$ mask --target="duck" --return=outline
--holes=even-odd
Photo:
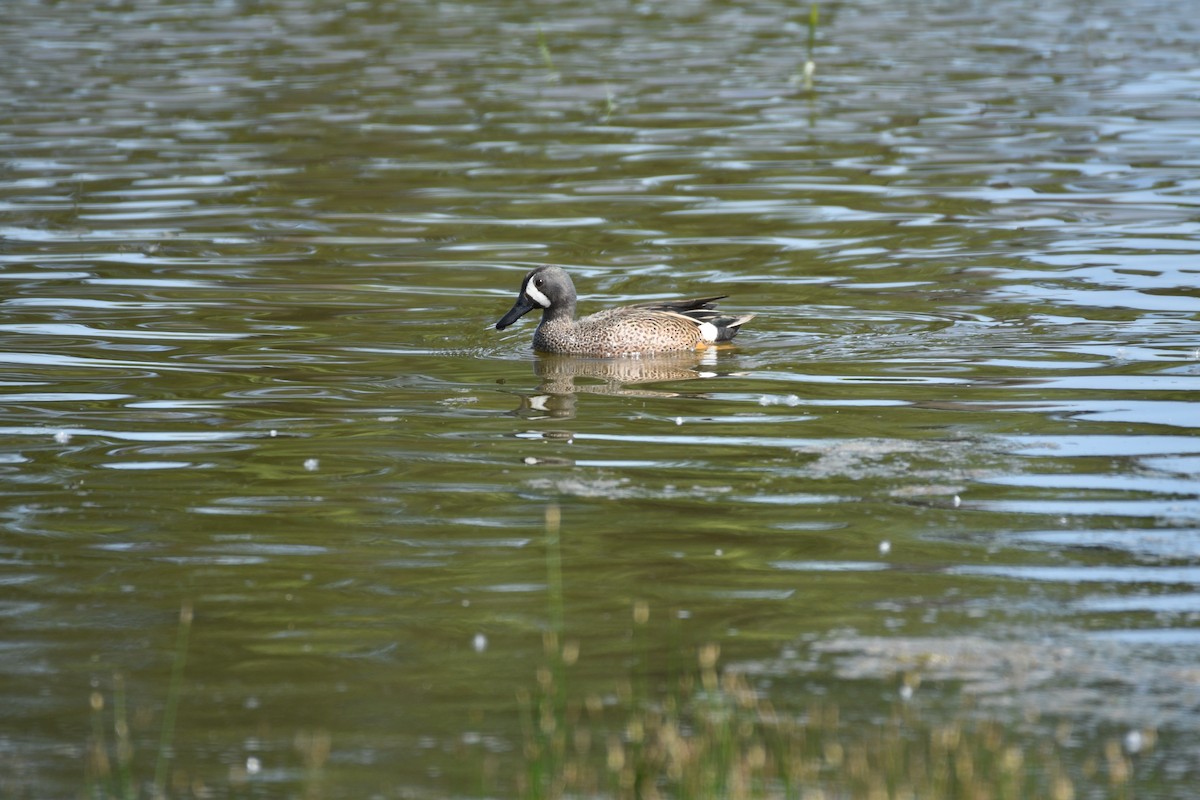
[[[715,303],[728,295],[681,300],[659,301],[607,309],[576,320],[576,289],[567,271],[557,265],[544,265],[525,274],[515,305],[494,325],[497,330],[504,330],[530,311],[540,308],[543,314],[533,336],[534,350],[551,354],[596,357],[634,356],[693,350],[730,341],[755,314],[724,315],[717,311]]]

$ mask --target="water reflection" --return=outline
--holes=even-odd
[[[542,380],[535,394],[523,395],[517,413],[528,418],[574,418],[577,412],[578,395],[586,394],[644,398],[703,397],[698,387],[653,388],[650,384],[670,383],[712,378],[729,373],[721,371],[723,361],[718,348],[705,348],[700,350],[669,353],[637,357],[599,358],[538,354],[533,365],[534,374]]]

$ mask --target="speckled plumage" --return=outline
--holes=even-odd
[[[732,339],[741,325],[755,315],[723,316],[715,309],[715,302],[724,296],[648,303],[605,310],[575,321],[576,292],[569,276],[560,266],[542,266],[525,275],[516,303],[495,326],[502,330],[533,309],[542,308],[542,318],[534,334],[534,348],[542,352],[569,355],[606,357],[690,350]]]

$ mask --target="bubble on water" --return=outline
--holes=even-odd
[[[303,465],[305,470],[310,471],[316,471],[319,467],[319,460],[315,458],[309,458],[304,461]]]
[[[683,423],[683,418],[681,417],[676,417],[675,420],[675,424],[680,427]]]
[[[790,407],[795,407],[801,405],[803,401],[795,394],[790,394],[783,397],[775,397],[764,395],[759,398],[759,404],[763,406],[778,405],[782,405]]]
[[[72,440],[72,434],[68,431],[62,430],[55,433],[53,439],[60,444],[66,444]]]
[[[271,439],[277,437],[278,433],[276,429],[273,429],[269,430],[268,435]]]
[[[899,693],[902,700],[908,701],[913,697],[914,691],[913,687],[905,682],[900,688]]]
[[[890,552],[891,548],[891,544],[889,540],[884,540],[879,543],[878,547],[880,555],[886,555]]]
[[[959,508],[962,502],[960,497],[957,493],[953,497],[953,508]]]
[[[1124,736],[1124,743],[1125,749],[1128,753],[1133,754],[1139,753],[1142,749],[1144,744],[1143,736],[1140,730],[1131,730]]]
[[[247,758],[246,763],[246,772],[250,775],[258,774],[261,770],[261,761],[256,757],[252,756]]]
[[[476,633],[473,639],[473,649],[478,653],[482,653],[487,649],[488,643],[487,637],[481,633]]]

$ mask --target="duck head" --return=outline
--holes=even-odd
[[[569,320],[574,314],[576,296],[573,284],[568,274],[562,268],[555,266],[542,266],[527,273],[523,280],[517,299],[513,306],[495,325],[497,330],[503,330],[515,322],[525,314],[537,308],[543,309],[544,318],[563,315]]]

